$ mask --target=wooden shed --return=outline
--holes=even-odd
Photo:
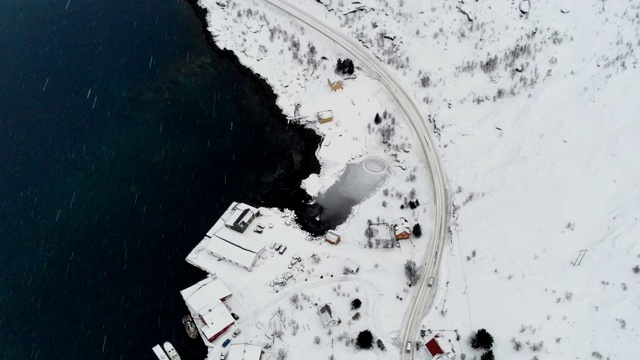
[[[333,114],[332,110],[324,110],[317,112],[317,116],[318,122],[322,124],[323,123],[329,122],[333,120]]]
[[[341,239],[340,235],[336,232],[332,230],[329,230],[325,236],[325,242],[329,243],[333,245],[337,245],[341,240]]]

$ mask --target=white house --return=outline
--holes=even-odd
[[[325,236],[325,241],[333,245],[337,245],[341,240],[341,239],[340,235],[336,232],[332,230],[329,230]]]
[[[228,354],[226,360],[260,360],[262,355],[262,350],[261,346],[249,344],[230,344]]]
[[[319,308],[319,313],[322,321],[325,328],[330,327],[336,326],[340,323],[340,319],[336,316],[334,314],[329,303],[328,303],[323,306]]]
[[[260,216],[260,213],[258,209],[247,204],[241,203],[233,202],[230,206],[225,212],[222,216],[225,226],[238,232],[243,233],[246,229],[256,217]]]
[[[349,273],[356,274],[359,270],[359,265],[349,259],[346,259],[344,263],[344,269],[345,273]]]
[[[200,332],[209,342],[213,342],[217,338],[224,333],[234,324],[234,320],[226,306],[222,301],[231,296],[231,292],[220,279],[211,278],[207,278],[185,289],[180,292]]]
[[[239,233],[226,227],[222,227],[213,233],[206,247],[208,253],[216,257],[223,259],[240,266],[251,272],[257,260],[265,252],[265,246],[261,243],[245,234]]]
[[[214,277],[208,277],[181,291],[181,294],[185,300],[192,297],[192,301],[201,300],[207,302],[212,299],[216,299],[220,301],[224,301],[232,295],[231,291],[221,279]],[[196,294],[196,298],[192,296]],[[200,304],[204,306],[204,303]]]

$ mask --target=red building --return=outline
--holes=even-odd
[[[440,360],[451,359],[455,354],[450,341],[448,343],[440,332],[433,337],[433,338],[426,342],[427,352],[431,355],[431,359],[436,360]]]

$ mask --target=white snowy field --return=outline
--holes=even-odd
[[[435,308],[425,320],[424,329],[457,330],[461,337],[456,351],[470,357],[481,354],[472,350],[467,342],[471,332],[484,327],[495,337],[494,353],[498,359],[633,359],[640,343],[640,275],[631,269],[640,264],[640,231],[636,226],[640,212],[640,145],[635,137],[640,133],[640,73],[636,54],[640,45],[640,3],[629,1],[440,2],[419,0],[382,1],[378,0],[291,0],[361,42],[395,72],[418,103],[438,139],[453,194],[453,233],[442,269],[441,289]],[[348,222],[339,229],[346,240],[336,247],[307,242],[298,251],[329,255],[313,272],[332,272],[347,256],[361,262],[361,290],[371,301],[378,302],[361,321],[328,335],[319,328],[285,336],[266,356],[275,359],[277,348],[288,349],[290,358],[328,359],[329,353],[317,351],[344,331],[352,334],[367,326],[387,344],[387,352],[334,348],[335,357],[396,358],[398,349],[388,345],[397,335],[406,304],[395,297],[405,289],[402,265],[407,258],[419,261],[431,230],[432,204],[425,161],[412,151],[401,151],[413,139],[399,110],[381,85],[356,68],[357,79],[346,79],[344,89],[332,93],[325,82],[338,79],[333,70],[337,58],[349,57],[344,50],[260,0],[225,1],[200,0],[209,13],[209,27],[218,46],[234,51],[243,64],[267,79],[278,96],[278,104],[287,115],[294,115],[295,104],[301,104],[300,114],[313,116],[318,110],[333,109],[336,121],[326,124],[309,124],[325,137],[317,155],[323,165],[321,174],[307,179],[303,185],[312,196],[325,191],[349,163],[371,154],[384,158],[393,170],[385,186],[357,207]],[[402,216],[422,224],[425,235],[398,250],[363,248],[365,221],[379,216],[389,221]],[[292,310],[293,287],[286,295],[265,294],[266,299],[281,299],[279,306],[300,324],[314,317],[308,310]],[[339,305],[346,317],[350,312],[328,282],[326,287],[299,290],[309,296]],[[376,126],[372,119],[386,110],[396,119],[390,147],[381,143],[380,127],[392,125],[389,117]],[[415,212],[398,208],[413,187],[422,205]],[[219,276],[241,282],[243,269],[234,270]],[[357,282],[344,285],[352,297]],[[312,342],[317,334],[323,333],[320,346]],[[417,180],[407,180],[414,166]],[[273,319],[271,307],[263,316]]]

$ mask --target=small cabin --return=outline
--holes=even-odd
[[[359,265],[358,265],[351,260],[350,259],[346,259],[344,263],[344,270],[345,274],[347,273],[356,274],[359,270]]]
[[[405,240],[410,238],[411,234],[411,230],[406,226],[402,226],[394,225],[394,232],[396,240]]]
[[[333,119],[333,114],[332,110],[325,110],[317,112],[317,119],[320,124],[326,123],[332,121]]]
[[[336,326],[341,322],[339,318],[336,317],[332,310],[331,305],[329,303],[319,308],[319,313],[322,321],[325,328]]]
[[[329,243],[333,245],[337,245],[341,240],[341,239],[340,235],[336,232],[332,230],[329,230],[325,236],[325,242]]]

